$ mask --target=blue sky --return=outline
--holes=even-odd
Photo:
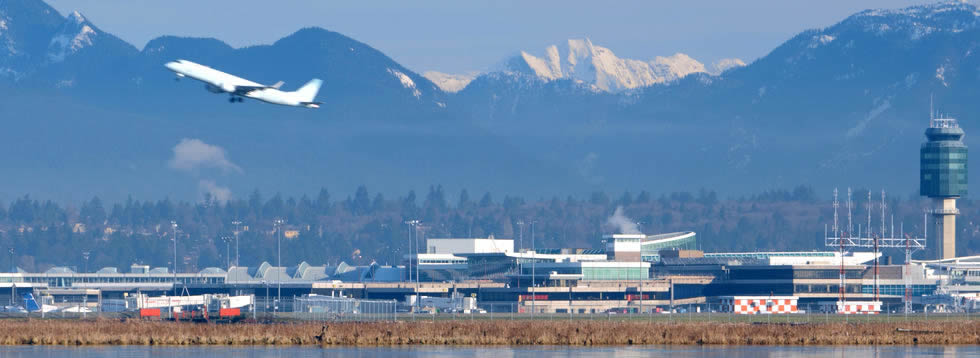
[[[897,8],[928,2],[905,0],[821,0],[662,1],[654,0],[587,1],[579,0],[550,1],[506,0],[482,1],[454,0],[397,1],[263,0],[178,0],[156,1],[106,0],[46,0],[64,14],[77,9],[99,27],[141,48],[148,40],[161,35],[174,35],[218,38],[236,47],[270,43],[302,27],[317,26],[339,32],[375,47],[417,73],[432,70],[455,73],[485,70],[522,49],[539,55],[547,45],[560,43],[569,38],[590,37],[594,44],[610,48],[620,57],[643,59],[683,52],[705,63],[728,57],[738,57],[748,62],[761,56],[802,30],[829,26],[858,11],[869,8]]]

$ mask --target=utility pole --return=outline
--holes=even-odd
[[[172,238],[174,243],[173,248],[174,246],[173,266],[174,264],[173,277],[173,296],[177,296],[177,289],[176,291],[177,283],[177,230],[178,226],[175,220],[171,220],[172,232],[173,236]]]
[[[282,226],[285,221],[281,218],[276,218],[274,222],[278,232],[277,241],[277,265],[280,270],[282,270],[281,259],[281,248]],[[281,304],[281,274],[277,276],[277,298],[276,303],[274,308],[275,312],[278,312],[279,304]]]
[[[236,243],[236,249],[235,266],[240,266],[240,257],[239,255],[240,253],[239,248],[240,250],[239,240],[240,228],[239,228],[242,223],[240,220],[235,220],[231,223],[236,226],[235,227],[234,235]]]

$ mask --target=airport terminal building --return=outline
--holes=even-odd
[[[696,235],[693,231],[653,235],[606,235],[598,240],[601,249],[564,248],[514,251],[513,239],[484,238],[428,239],[424,253],[404,257],[404,265],[315,266],[304,263],[288,267],[276,267],[266,263],[251,267],[208,268],[195,273],[175,273],[165,268],[134,265],[124,272],[112,267],[85,274],[61,266],[39,273],[0,273],[0,301],[15,304],[23,291],[51,297],[54,303],[83,301],[89,304],[136,294],[167,295],[218,293],[262,297],[297,297],[310,294],[405,301],[410,296],[443,297],[458,295],[476,298],[480,305],[494,305],[522,312],[561,312],[594,313],[614,309],[649,312],[687,305],[719,305],[734,296],[793,296],[801,309],[826,310],[841,298],[841,269],[845,275],[844,295],[851,300],[872,300],[876,281],[871,264],[876,254],[869,252],[840,253],[832,251],[704,253],[696,250]],[[876,285],[885,309],[898,310],[906,299],[906,286],[918,307],[941,305],[967,306],[980,291],[980,259],[965,258],[960,260],[918,261],[909,266],[881,264]],[[936,292],[953,290],[960,300],[937,298]]]

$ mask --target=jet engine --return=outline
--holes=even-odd
[[[234,85],[225,84],[221,84],[217,86],[210,84],[206,84],[205,87],[207,90],[213,93],[233,93],[236,88]]]

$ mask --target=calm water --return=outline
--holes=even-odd
[[[544,358],[553,357],[598,357],[602,358],[635,357],[664,357],[677,358],[700,357],[771,357],[775,358],[820,357],[980,357],[980,346],[932,347],[769,347],[743,346],[721,347],[626,347],[592,348],[538,347],[525,348],[493,347],[465,348],[440,347],[390,348],[348,348],[268,347],[235,348],[217,347],[119,347],[115,346],[74,348],[21,346],[23,347],[0,347],[0,357],[28,357],[33,358],[56,357],[192,357],[196,358],[215,357],[221,358],[240,357],[283,357],[294,358],[317,357],[437,357],[441,358],[512,357]]]

